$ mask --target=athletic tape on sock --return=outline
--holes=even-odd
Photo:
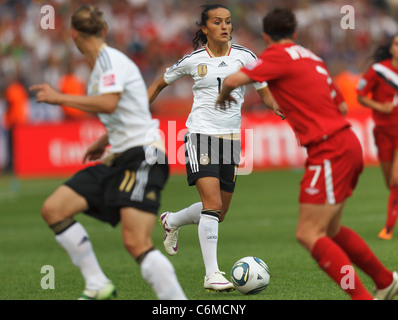
[[[219,220],[221,213],[221,211],[220,210],[208,209],[203,209],[201,212],[201,214],[217,218],[217,220]]]
[[[138,256],[139,257],[135,258],[136,262],[140,265],[148,253],[157,249],[154,247],[152,247],[146,251]]]
[[[65,219],[58,222],[52,225],[50,225],[50,227],[54,232],[57,235],[61,233],[67,229],[75,223],[77,222],[73,219],[75,218],[70,217],[70,218]]]

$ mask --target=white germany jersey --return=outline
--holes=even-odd
[[[99,118],[106,128],[112,149],[110,150],[114,153],[122,152],[133,147],[150,144],[160,139],[159,130],[159,124],[158,120],[153,119],[149,109],[149,104],[146,85],[138,68],[134,62],[121,52],[108,46],[104,46],[99,53],[89,80],[87,95],[98,95],[110,93],[120,93],[121,96],[116,109],[113,113],[109,114],[103,113],[98,114]]]
[[[171,84],[177,80],[185,76],[190,76],[194,80],[193,91],[194,99],[191,111],[186,122],[186,126],[189,132],[214,135],[240,132],[241,116],[241,108],[244,102],[245,86],[239,87],[232,91],[232,96],[236,99],[237,103],[233,103],[231,107],[226,110],[221,110],[215,107],[223,81],[227,76],[236,72],[243,66],[257,59],[253,52],[246,48],[235,44],[230,44],[230,48],[227,55],[220,57],[215,57],[207,47],[203,47],[180,59],[175,65],[168,69],[164,75],[164,79],[167,84]],[[267,86],[267,82],[262,84],[256,83],[254,85],[257,90]]]

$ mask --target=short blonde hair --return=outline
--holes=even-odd
[[[95,36],[102,37],[102,31],[108,29],[108,25],[104,17],[104,13],[97,8],[91,5],[84,5],[78,9],[74,12],[71,18],[71,26],[78,31],[87,36]]]

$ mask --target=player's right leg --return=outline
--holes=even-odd
[[[158,250],[154,248],[152,240],[152,233],[153,227],[156,221],[156,215],[152,213],[130,207],[121,208],[121,214],[122,232],[124,244],[127,250],[135,259],[140,266],[142,276],[152,288],[160,300],[185,300],[187,299],[179,283],[173,266],[167,258]]]
[[[201,211],[203,207],[201,202],[197,202],[177,212],[165,212],[160,215],[160,221],[165,231],[165,235],[163,243],[166,251],[169,255],[176,255],[178,250],[178,232],[179,228],[185,225],[193,224],[197,224],[199,223]]]
[[[391,213],[393,212],[393,208],[395,199],[395,194],[390,188],[390,192],[387,205],[386,220],[385,224],[381,231],[377,234],[380,239],[386,240],[390,240],[392,239],[393,231],[393,227],[390,227],[395,225],[395,220],[394,218],[394,223],[392,225]],[[386,184],[389,189],[390,187],[390,179],[392,171],[392,161],[380,161],[380,164]],[[379,157],[384,155],[380,155],[380,151],[379,153]]]
[[[60,185],[45,201],[42,207],[41,213],[43,218],[54,232],[56,241],[66,250],[72,261],[80,270],[85,281],[85,289],[81,297],[83,299],[107,299],[115,297],[116,291],[112,283],[105,275],[101,269],[96,257],[90,240],[86,231],[82,225],[73,218],[76,213],[82,212],[87,210],[88,206],[86,199],[84,198],[69,187],[65,185]]]
[[[398,151],[395,149],[392,163],[391,168],[389,172],[388,185],[390,192],[388,200],[387,217],[385,228],[385,237],[381,237],[379,233],[379,237],[385,239],[391,239],[392,237],[398,216]]]
[[[386,185],[390,192],[387,205],[386,221],[383,229],[379,232],[378,237],[381,239],[388,240],[392,239],[393,234],[393,230],[395,226],[398,214],[398,187],[397,189],[398,181],[398,137],[397,137],[394,129],[391,131],[376,126],[374,129],[374,135],[375,141],[378,151],[378,157],[385,181]]]

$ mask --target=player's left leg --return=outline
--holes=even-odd
[[[198,230],[199,239],[206,272],[204,283],[205,289],[219,291],[229,291],[234,289],[233,284],[226,279],[220,271],[218,266],[217,257],[218,231],[220,217],[222,206],[223,208],[219,179],[214,177],[204,177],[196,180],[196,186],[201,197],[203,206],[199,223]]]
[[[199,224],[201,213],[203,207],[202,202],[197,202],[181,210],[174,212],[166,211],[160,215],[160,221],[162,225],[165,232],[165,236],[163,241],[166,252],[170,255],[176,255],[178,251],[178,236],[179,228],[186,225],[195,224]],[[229,208],[233,193],[221,190],[222,205],[220,218],[219,222],[223,221]]]
[[[393,160],[388,171],[386,169],[388,175],[387,182],[390,192],[388,200],[387,217],[385,228],[386,233],[386,237],[383,239],[391,239],[398,215],[398,151],[394,151]],[[379,237],[383,238],[380,234]]]
[[[338,227],[340,223],[341,212],[344,206],[344,202],[332,205],[304,204],[300,204],[299,217],[296,234],[296,237],[303,247],[307,249],[318,263],[319,267],[329,275],[344,291],[350,295],[352,299],[374,299],[363,285],[353,268],[351,269],[353,280],[353,284],[343,286],[342,280],[345,275],[344,271],[347,266],[351,266],[351,261],[343,249],[328,236],[329,231]]]
[[[72,217],[77,213],[88,210],[88,205],[86,199],[69,187],[63,185],[58,188],[47,198],[42,207],[42,216],[54,232],[56,241],[63,247],[70,257],[74,265],[78,267],[85,280],[85,289],[81,297],[83,299],[106,299],[116,297],[116,292],[114,287],[110,280],[104,274],[98,262],[88,235],[84,227]]]
[[[221,189],[221,194],[222,204],[221,213],[220,217],[219,222],[221,222],[224,220],[227,213],[229,209],[230,204],[232,199],[233,193],[222,190]]]
[[[152,236],[153,227],[156,221],[156,215],[148,212],[129,207],[121,208],[121,215],[122,233],[124,244],[128,252],[134,257],[141,268],[141,273],[143,277],[152,288],[160,300],[185,300],[186,297],[177,279],[174,268],[168,259],[158,250],[153,247]]]

